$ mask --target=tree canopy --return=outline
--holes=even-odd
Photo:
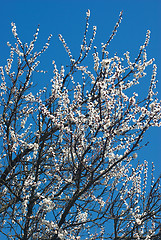
[[[137,152],[147,144],[144,140],[144,136],[149,127],[161,127],[161,102],[157,99],[156,84],[156,75],[157,67],[153,59],[148,59],[146,51],[150,37],[150,30],[147,31],[145,41],[141,47],[134,61],[131,60],[129,51],[125,52],[124,57],[120,57],[116,54],[111,57],[108,51],[108,47],[116,33],[122,18],[122,11],[112,33],[107,42],[102,44],[102,49],[100,53],[94,43],[97,28],[93,26],[93,33],[88,37],[90,10],[86,14],[86,22],[84,34],[78,58],[74,58],[61,33],[59,38],[69,57],[69,63],[66,67],[62,65],[60,71],[53,59],[53,75],[49,81],[48,87],[42,83],[42,88],[36,92],[34,78],[41,79],[39,74],[45,74],[44,70],[39,69],[39,58],[48,48],[52,34],[48,38],[47,42],[41,50],[35,52],[35,44],[37,40],[39,31],[39,26],[30,44],[22,43],[17,32],[16,25],[12,22],[12,32],[15,39],[15,44],[7,43],[10,49],[10,56],[5,66],[0,68],[1,73],[0,96],[0,129],[1,147],[0,156],[1,160],[0,181],[0,231],[6,239],[16,239],[23,240],[32,239],[51,240],[65,239],[69,240],[106,239],[159,239],[161,210],[160,199],[160,178],[154,179],[154,162],[151,168],[151,184],[148,186],[148,161],[139,162]],[[153,69],[149,83],[149,90],[145,96],[134,91],[136,85],[146,77],[146,69],[149,65],[153,65]],[[91,53],[93,57],[93,63],[88,60]]]

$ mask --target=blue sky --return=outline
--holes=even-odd
[[[159,98],[161,99],[161,0],[73,0],[30,0],[26,1],[22,0],[7,0],[9,1],[0,0],[1,13],[0,16],[0,65],[4,65],[9,54],[9,50],[6,44],[9,41],[13,42],[13,39],[11,31],[11,22],[15,22],[20,37],[23,42],[30,42],[38,24],[40,24],[40,32],[37,44],[38,50],[42,47],[51,32],[53,35],[51,45],[47,52],[44,55],[42,59],[44,61],[43,66],[44,70],[48,69],[53,59],[56,60],[57,66],[63,65],[67,63],[67,58],[64,50],[58,39],[58,34],[61,33],[65,39],[75,57],[79,54],[80,46],[82,40],[85,23],[85,13],[88,8],[91,12],[90,22],[91,26],[96,25],[97,27],[97,32],[95,45],[99,47],[101,46],[101,42],[105,42],[109,37],[118,18],[120,10],[123,10],[123,19],[119,29],[117,35],[111,43],[109,50],[113,55],[116,51],[120,57],[124,52],[128,50],[134,59],[137,55],[139,48],[144,42],[147,29],[151,30],[151,39],[147,51],[149,58],[155,57],[158,68],[157,80],[159,80],[158,84]],[[140,160],[155,161],[157,177],[161,172],[160,164],[161,160],[161,129],[153,128],[146,136],[147,141],[150,141],[150,144],[140,152],[139,156]],[[148,75],[146,84],[148,85],[150,79],[150,75]]]

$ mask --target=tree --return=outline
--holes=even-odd
[[[1,108],[0,113],[1,160],[0,193],[0,231],[6,239],[18,239],[22,240],[33,239],[49,240],[68,239],[75,239],[80,240],[93,239],[160,239],[160,220],[161,216],[160,197],[160,178],[154,180],[154,166],[152,162],[151,185],[148,184],[148,161],[141,163],[137,160],[137,151],[148,143],[142,140],[149,127],[161,126],[161,104],[156,97],[155,89],[156,85],[156,66],[153,59],[147,60],[146,50],[150,36],[150,31],[147,31],[145,43],[140,47],[138,55],[134,61],[130,60],[129,52],[124,53],[125,59],[121,58],[116,54],[111,58],[107,48],[116,33],[122,18],[122,12],[108,41],[102,45],[102,52],[98,53],[96,46],[92,47],[96,32],[96,28],[94,25],[92,38],[88,40],[87,36],[90,13],[89,9],[86,14],[86,25],[83,40],[78,59],[74,58],[63,37],[58,35],[69,57],[70,65],[65,68],[61,66],[60,72],[53,60],[53,76],[51,80],[51,87],[45,87],[37,92],[32,80],[44,72],[38,69],[40,55],[48,48],[51,37],[50,35],[46,44],[38,53],[34,49],[39,30],[39,26],[30,45],[21,42],[16,30],[16,25],[12,22],[12,31],[16,42],[15,46],[7,42],[10,49],[10,56],[5,67],[1,67],[0,104]],[[146,74],[144,69],[153,63],[153,70],[148,93],[144,98],[132,90]],[[89,70],[88,54],[93,50],[94,68]]]

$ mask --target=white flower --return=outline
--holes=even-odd
[[[111,59],[103,59],[101,63],[102,67],[106,67],[109,63],[110,65]]]
[[[25,124],[26,122],[24,118],[21,122],[21,127],[24,128],[25,128]]]
[[[37,150],[39,146],[39,144],[35,143],[32,145],[34,146],[34,150]]]
[[[86,13],[86,16],[89,17],[90,17],[90,10],[88,9]]]
[[[93,30],[96,31],[97,29],[97,27],[95,26],[93,26]]]
[[[81,45],[81,49],[84,53],[85,51],[85,46],[83,45]]]
[[[142,221],[138,218],[136,218],[135,221],[137,224],[137,225],[141,225]]]

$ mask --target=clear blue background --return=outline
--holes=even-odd
[[[97,28],[97,32],[95,45],[101,46],[100,42],[105,42],[109,37],[118,18],[119,12],[123,9],[123,19],[119,29],[117,35],[111,43],[109,50],[111,51],[111,55],[116,52],[117,52],[120,57],[124,52],[128,50],[133,58],[134,59],[137,55],[139,48],[144,42],[147,29],[151,30],[151,38],[147,52],[149,58],[155,57],[158,68],[157,80],[159,80],[158,85],[159,97],[161,100],[161,0],[155,0],[85,0],[28,0],[26,1],[12,0],[5,1],[0,0],[0,65],[4,65],[9,54],[9,49],[6,45],[7,41],[13,42],[13,37],[11,31],[11,21],[15,22],[20,37],[23,42],[30,42],[38,24],[40,24],[40,32],[38,41],[36,45],[38,51],[43,45],[51,32],[53,36],[49,49],[42,58],[42,66],[44,70],[50,69],[51,63],[54,58],[58,66],[67,64],[67,57],[62,45],[58,39],[58,34],[61,33],[68,44],[75,58],[78,56],[82,40],[85,23],[85,13],[87,9],[91,9],[91,17],[90,19],[91,27],[96,24]],[[149,163],[153,161],[155,162],[157,177],[161,173],[161,169],[160,165],[161,161],[161,128],[152,128],[146,136],[146,140],[151,143],[138,154],[141,161],[146,159]],[[52,76],[46,75],[48,79],[46,81],[40,82],[40,87],[45,86]],[[150,75],[149,74],[144,83],[147,87],[150,79]]]

